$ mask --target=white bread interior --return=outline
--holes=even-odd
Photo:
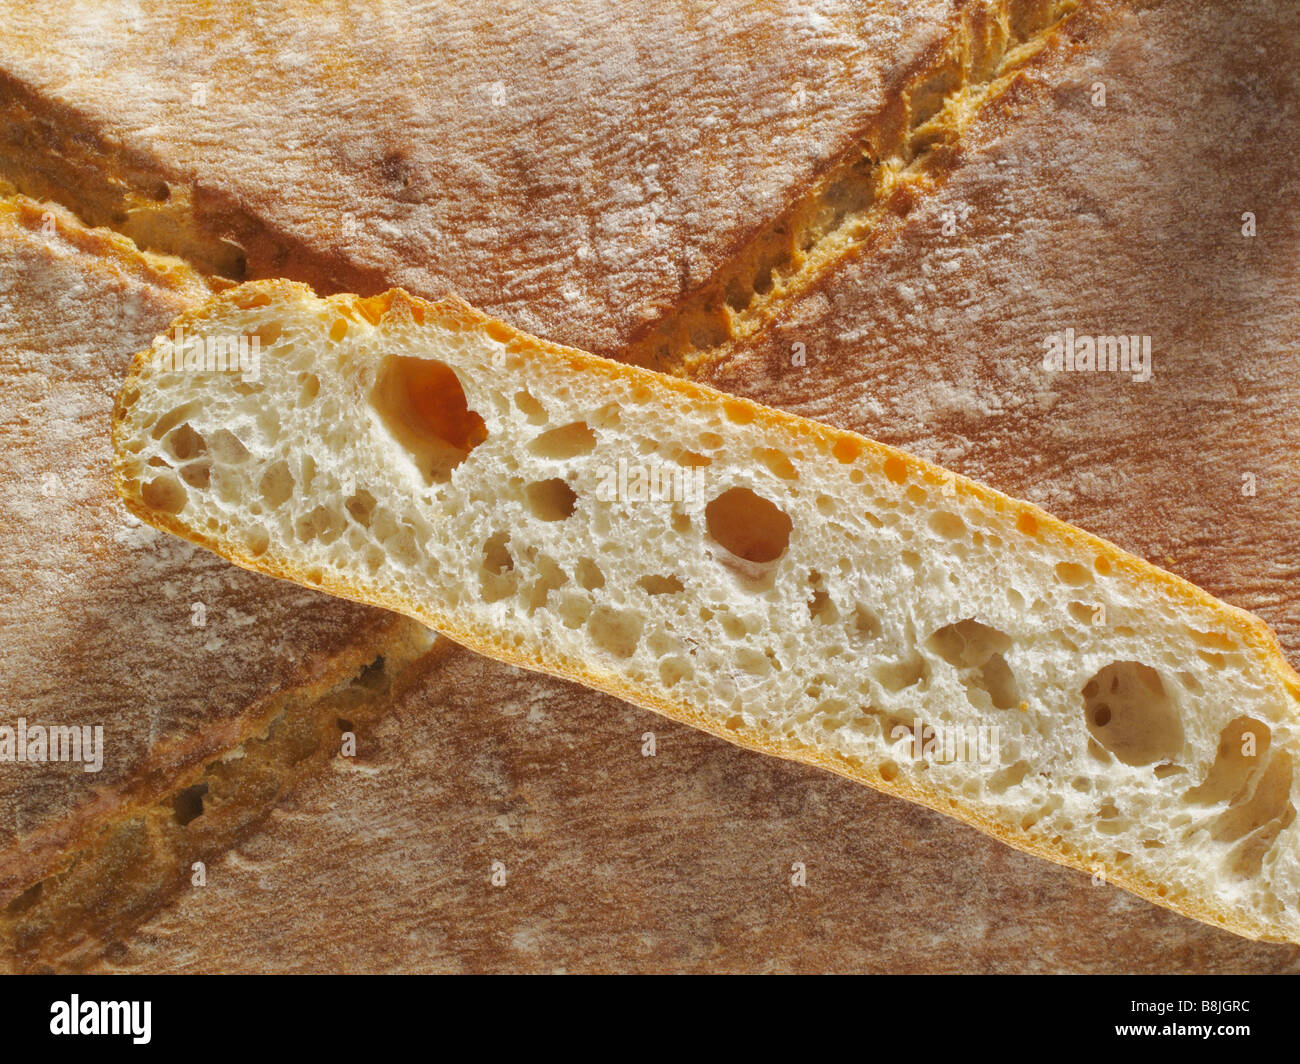
[[[1300,682],[1259,620],[1033,507],[881,444],[695,385],[538,341],[451,299],[431,305],[397,290],[372,299],[316,297],[302,284],[260,281],[226,292],[176,323],[189,338],[258,338],[259,374],[177,367],[173,332],[137,357],[114,411],[115,474],[126,505],[148,521],[207,546],[240,565],[402,612],[487,655],[583,682],[759,750],[820,765],[959,817],[1019,848],[1090,872],[1175,910],[1255,938],[1300,942],[1294,779]],[[913,725],[997,731],[992,761],[915,757]],[[666,498],[636,494],[640,472],[682,471]]]

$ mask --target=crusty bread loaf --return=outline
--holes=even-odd
[[[0,177],[209,272],[306,280],[322,291],[378,292],[399,284],[431,299],[450,289],[529,331],[581,347],[686,370],[711,385],[895,444],[1043,506],[1261,616],[1300,662],[1300,478],[1295,460],[1297,228],[1292,163],[1300,87],[1292,57],[1300,8],[1267,0],[938,0],[776,0],[700,5],[574,3],[561,10],[509,3],[341,6],[106,0],[48,18],[28,4],[0,3]],[[111,968],[278,970],[291,962],[311,970],[633,968],[1035,971],[1295,970],[1300,947],[1248,942],[1018,853],[945,818],[798,764],[751,756],[564,682],[540,683],[496,662],[464,656],[453,681],[436,670],[355,759],[313,769],[312,800],[270,796],[261,769],[238,780],[227,770],[193,823],[149,837],[193,843],[246,795],[276,803],[275,819],[213,862],[212,890],[187,892],[141,925],[147,876],[40,882],[8,906],[35,962],[59,953],[57,895],[111,916],[102,944]],[[124,621],[137,599],[78,593],[45,618],[20,594],[58,581],[53,545],[13,568],[17,603],[5,640],[8,691],[87,703],[82,677],[184,685],[200,662],[146,646]],[[104,395],[117,387],[120,362],[170,316],[132,313],[111,329],[112,290],[57,270],[6,304],[38,344],[58,332],[83,366],[107,356]],[[1067,325],[1094,334],[1133,328],[1153,335],[1156,375],[1147,384],[1038,370],[1042,337]],[[31,458],[6,501],[46,518],[55,538],[88,507],[31,493],[31,476],[65,472],[55,424],[24,407],[47,373],[15,377],[6,445]],[[159,755],[224,745],[222,696],[195,685],[168,707]],[[47,776],[0,763],[13,839],[33,843],[31,808],[53,824]],[[486,851],[510,861],[512,889],[478,894]],[[66,554],[125,584],[91,519],[90,554]],[[303,628],[291,618],[262,649],[291,655]],[[76,844],[45,834],[41,859],[78,860]],[[625,762],[645,728],[659,733],[659,757]],[[257,589],[256,579],[212,560],[214,578]],[[98,776],[61,790],[70,801],[99,797]],[[791,890],[783,872],[807,859],[809,890]],[[154,738],[129,728],[138,703],[120,699],[133,750]],[[1243,239],[1242,212],[1259,215],[1258,235]],[[157,777],[127,774],[127,788],[151,788]]]
[[[56,27],[31,4],[0,0],[0,170],[28,194],[60,197],[94,224],[119,226],[144,246],[175,252],[236,279],[288,276],[327,290],[379,292],[395,284],[431,296],[454,291],[536,332],[605,353],[617,351],[638,328],[671,312],[688,289],[707,278],[796,191],[816,182],[830,159],[853,151],[910,80],[925,81],[937,55],[966,21],[1029,35],[1052,23],[1061,4],[1037,0],[984,0],[969,13],[949,0],[791,0],[666,4],[579,0],[551,7],[484,0],[419,5],[373,0],[360,15],[348,4],[312,4],[309,17],[287,0],[241,0],[216,7],[204,0],[103,0]],[[141,48],[140,40],[166,40],[167,48]]]
[[[957,816],[1022,849],[1084,869],[1176,910],[1259,939],[1300,938],[1300,880],[1292,795],[1300,682],[1258,620],[1036,508],[872,441],[684,382],[538,341],[453,300],[430,304],[396,290],[379,297],[318,299],[302,284],[259,281],[229,291],[187,314],[136,359],[114,412],[115,470],[123,500],[140,516],[248,567],[407,614],[490,656],[581,681],[759,750],[816,764]],[[258,355],[227,366],[234,350]]]
[[[201,276],[178,260],[142,254],[121,235],[85,228],[59,207],[16,197],[0,199],[0,448],[0,711],[0,862],[0,969],[76,968],[118,948],[135,923],[189,884],[191,862],[222,852],[262,818],[316,745],[332,755],[338,749],[338,717],[357,721],[404,661],[423,649],[425,630],[412,621],[246,574],[174,537],[160,535],[125,511],[112,488],[109,431],[112,398],[136,349],[185,308],[202,303],[211,293]],[[86,729],[96,752],[78,762],[35,744],[36,729]],[[33,742],[17,748],[20,718]]]

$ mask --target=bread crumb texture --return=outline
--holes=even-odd
[[[486,654],[592,685],[751,747],[817,764],[960,817],[1020,848],[1083,869],[1182,912],[1254,937],[1295,940],[1300,927],[1294,792],[1297,680],[1262,623],[1100,540],[973,482],[874,442],[687,383],[537,341],[452,299],[431,305],[398,290],[371,299],[314,297],[304,285],[259,281],[220,295],[138,356],[114,412],[118,488],[133,511],[249,567],[405,613]],[[221,368],[212,351],[241,349],[257,355]]]

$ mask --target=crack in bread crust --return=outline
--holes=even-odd
[[[770,324],[840,260],[888,240],[919,198],[941,183],[961,153],[963,133],[989,106],[1014,90],[1018,77],[1042,57],[1081,48],[1096,20],[1105,18],[1107,5],[1069,0],[993,0],[966,8],[944,45],[919,65],[866,132],[777,218],[762,226],[722,268],[658,320],[635,334],[621,358],[639,365],[688,377],[744,344]]]
[[[388,287],[380,271],[362,269],[318,254],[275,228],[228,196],[203,187],[201,182],[167,172],[146,155],[128,150],[73,108],[52,103],[4,71],[0,71],[0,184],[35,200],[53,202],[70,211],[85,226],[107,229],[128,237],[141,252],[166,254],[185,260],[218,290],[250,277],[285,276],[303,280],[327,292],[350,291],[368,295]]]
[[[323,770],[338,754],[340,735],[364,728],[387,711],[393,691],[400,689],[404,670],[428,650],[425,630],[394,614],[370,648],[353,648],[330,665],[321,681],[275,696],[244,720],[241,742],[209,758],[180,777],[162,783],[143,781],[140,796],[103,822],[88,827],[67,853],[60,869],[31,884],[0,910],[0,952],[14,972],[80,971],[102,958],[112,960],[131,930],[163,908],[191,882],[195,861],[209,865],[253,832],[276,805],[306,776]]]
[[[26,629],[24,640],[42,655],[39,669],[20,654],[10,653],[5,703],[44,724],[53,705],[45,690],[105,720],[105,742],[126,772],[68,780],[5,775],[6,838],[0,849],[0,969],[80,968],[175,895],[192,860],[209,858],[244,836],[272,800],[321,758],[288,760],[277,753],[303,744],[365,693],[369,700],[349,713],[358,722],[384,703],[374,688],[428,641],[426,631],[412,622],[379,611],[341,626],[329,602],[318,619],[342,638],[322,643],[307,617],[293,632],[296,643],[279,674],[232,666],[248,683],[227,684],[221,665],[168,664],[168,680],[140,682],[134,648],[153,646],[162,614],[146,606],[154,591],[130,597],[103,570],[126,570],[146,557],[154,574],[183,575],[193,595],[237,609],[225,566],[179,564],[167,549],[120,543],[103,567],[102,541],[131,529],[108,489],[77,494],[77,508],[53,513],[35,508],[59,505],[65,496],[37,494],[31,484],[15,483],[2,524],[6,534],[5,593],[11,604],[40,586],[41,568],[58,569],[68,600],[25,599],[51,606],[54,622],[72,623],[87,606],[107,621],[103,656],[80,649],[75,670],[41,635],[50,628]],[[0,200],[3,288],[8,307],[3,364],[9,399],[3,422],[12,431],[18,410],[32,422],[27,437],[15,441],[32,464],[6,462],[6,474],[95,476],[105,455],[84,447],[77,433],[50,427],[50,412],[83,411],[80,405],[60,407],[52,396],[79,405],[87,387],[97,395],[85,409],[86,432],[108,428],[107,401],[134,344],[108,320],[153,332],[186,306],[199,305],[213,293],[208,281],[179,258],[140,251],[130,239],[107,228],[86,228],[63,206],[15,195]],[[289,589],[265,586],[247,591],[255,614],[276,630],[283,615],[270,608]],[[184,793],[194,786],[208,787],[207,806],[196,819],[185,813]],[[355,674],[380,654],[387,671],[358,684]],[[175,726],[186,705],[192,732]],[[252,645],[251,657],[267,656],[266,644]],[[48,552],[33,546],[35,539],[58,544]],[[192,695],[211,715],[193,710]],[[42,321],[61,320],[49,333]],[[75,351],[65,345],[73,327]],[[241,744],[247,756],[231,760]]]

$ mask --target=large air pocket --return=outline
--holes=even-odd
[[[382,364],[371,397],[372,404],[395,440],[407,450],[428,483],[446,482],[454,469],[487,437],[484,420],[469,408],[463,388],[453,369],[440,361],[391,355]]]

